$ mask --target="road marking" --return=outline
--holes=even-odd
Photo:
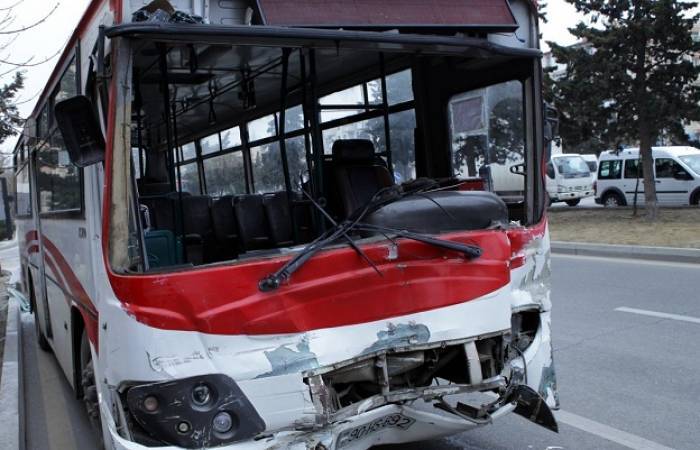
[[[615,309],[615,311],[624,312],[654,317],[673,320],[682,321],[692,323],[700,324],[700,318],[682,315],[659,312],[639,309],[626,307],[620,307]]]
[[[589,433],[631,449],[640,450],[674,450],[671,448],[646,439],[608,426],[566,411],[557,411],[555,416],[559,422]]]

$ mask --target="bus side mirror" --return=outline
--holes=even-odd
[[[104,161],[106,144],[91,101],[85,96],[77,96],[57,103],[54,110],[56,121],[62,135],[72,163],[76,166],[82,168]]]

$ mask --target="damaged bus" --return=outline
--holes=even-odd
[[[16,150],[17,214],[24,291],[34,311],[39,347],[53,352],[107,448],[337,449],[360,449],[443,437],[491,423],[512,411],[555,432],[558,400],[551,341],[550,256],[544,177],[548,129],[544,114],[536,5],[531,0],[442,1],[423,6],[399,0],[376,2],[284,0],[187,1],[93,0],[54,72]],[[494,183],[493,167],[505,166],[512,181]]]

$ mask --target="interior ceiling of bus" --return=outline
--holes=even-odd
[[[160,87],[166,77],[170,87],[171,109],[175,105],[178,128],[178,142],[182,143],[266,114],[280,110],[283,49],[277,47],[214,45],[168,45],[142,40],[135,54],[134,69],[137,93],[136,98],[141,101],[142,124],[151,141],[153,148],[164,148],[164,99]],[[380,52],[342,48],[320,48],[315,50],[317,74],[316,84],[319,97],[380,75]],[[432,64],[446,63],[453,70],[470,70],[500,63],[509,58],[503,55],[486,58],[449,57],[436,55]],[[287,108],[301,103],[301,53],[297,48],[289,57]],[[410,66],[414,56],[403,53],[381,53],[387,74]],[[163,76],[159,55],[164,51],[167,55],[167,77]],[[309,50],[302,50],[308,66]],[[245,81],[253,79],[252,84]]]
[[[230,126],[239,122],[247,115],[262,115],[279,109],[282,72],[282,49],[269,47],[206,45],[177,46],[166,49],[168,62],[167,79],[170,85],[171,102],[176,105],[178,127],[182,133],[181,142],[198,136],[202,130],[210,129],[218,124]],[[138,96],[142,103],[142,112],[150,131],[163,137],[162,127],[164,122],[163,111],[164,98],[159,88],[164,79],[160,65],[160,50],[153,42],[142,46],[135,56],[134,72],[138,88]],[[380,57],[378,53],[344,49],[340,50],[318,49],[316,53],[318,85],[327,87],[335,85],[349,74],[362,74],[366,76],[379,76]],[[293,51],[289,57],[288,82],[288,107],[300,103],[301,61],[299,51]],[[390,67],[410,63],[405,54],[388,55],[384,57],[385,64]],[[248,84],[245,80],[253,80],[253,85]],[[304,53],[308,62],[308,51]]]

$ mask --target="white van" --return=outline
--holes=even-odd
[[[594,181],[597,179],[598,169],[598,157],[594,154],[581,154],[582,157],[586,162],[593,177]]]
[[[590,170],[588,165],[582,156],[578,154],[561,154],[557,155],[553,155],[546,167],[546,186],[550,199],[550,203],[563,202],[572,207],[578,205],[583,198],[589,197],[594,194],[594,178]]]
[[[692,147],[654,147],[652,151],[654,162],[658,204],[667,205],[698,205],[700,201],[700,150]],[[641,162],[638,148],[631,148],[618,151],[606,151],[600,155],[598,176],[595,202],[609,207],[629,205],[633,203],[636,189],[639,204],[644,204],[644,188],[643,184]]]

